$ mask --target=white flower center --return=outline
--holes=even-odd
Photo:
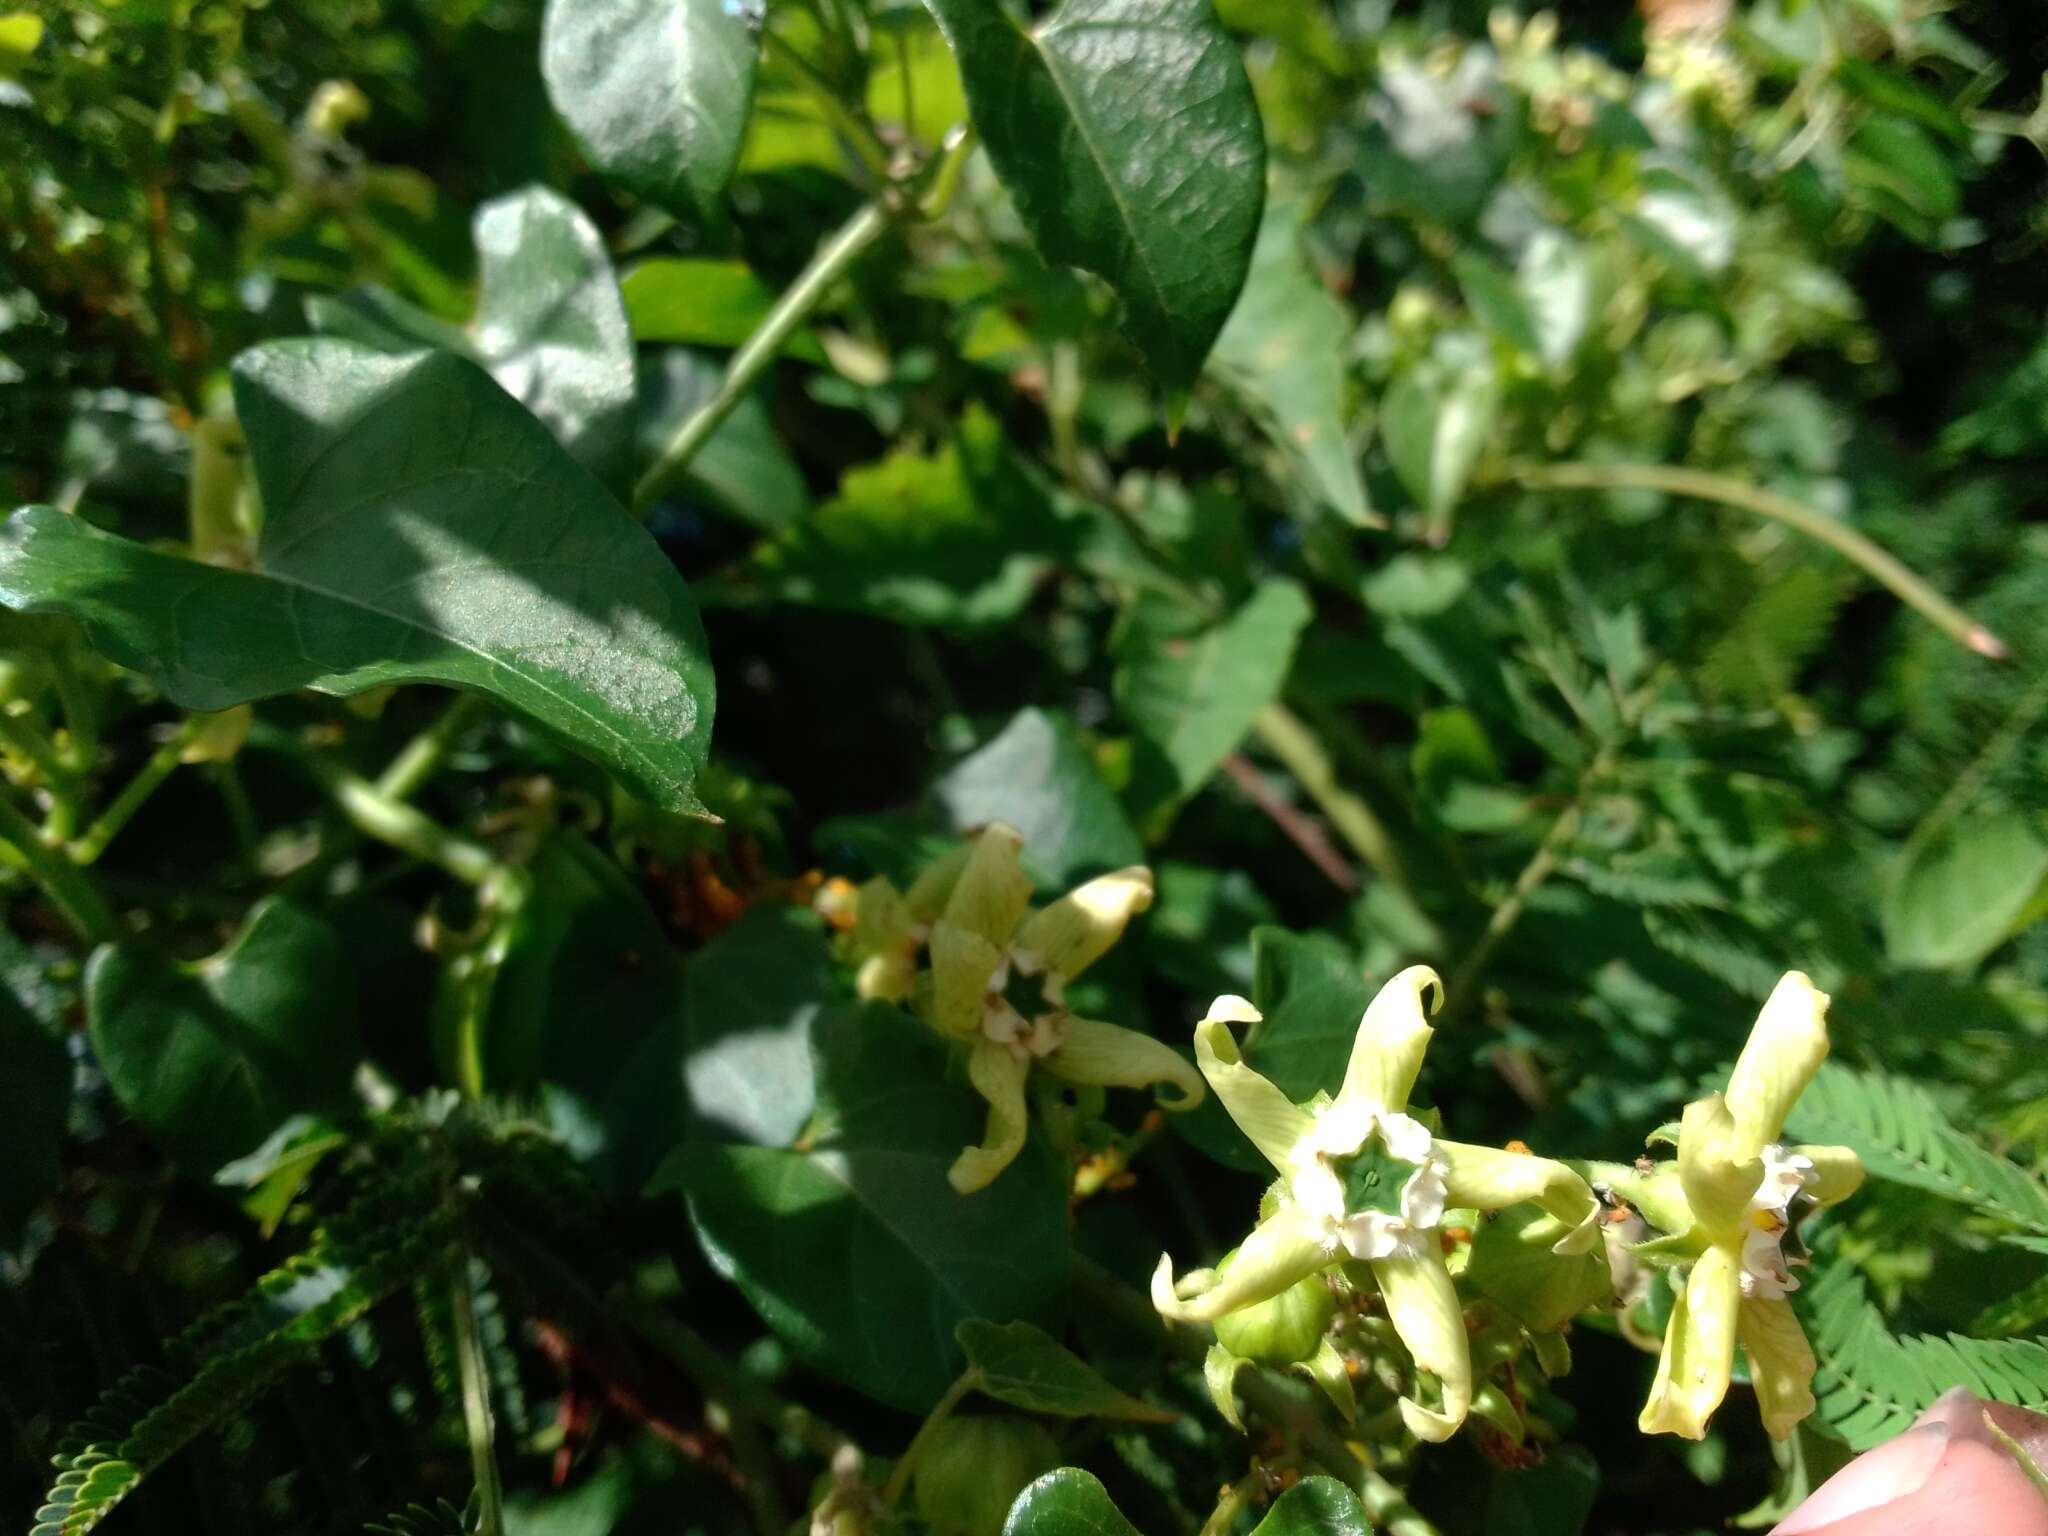
[[[1436,1150],[1428,1129],[1415,1118],[1364,1102],[1339,1100],[1323,1109],[1290,1153],[1289,1192],[1296,1205],[1322,1222],[1326,1250],[1334,1255],[1340,1247],[1355,1259],[1370,1260],[1418,1253],[1441,1219],[1446,1204],[1446,1159]],[[1390,1158],[1415,1166],[1399,1192],[1399,1215],[1377,1210],[1349,1211],[1343,1177],[1335,1164],[1359,1155],[1376,1136]]]
[[[1818,1180],[1811,1159],[1773,1143],[1763,1148],[1764,1175],[1747,1209],[1741,1261],[1740,1288],[1743,1296],[1777,1301],[1800,1287],[1782,1250],[1783,1239],[1790,1228],[1789,1208],[1803,1190]]]
[[[1067,1017],[1061,979],[1049,971],[1035,954],[1015,949],[1008,951],[990,979],[983,1006],[982,1029],[985,1038],[1008,1047],[1021,1060],[1045,1057],[1065,1042]]]

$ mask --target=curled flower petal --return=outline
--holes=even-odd
[[[974,840],[944,908],[945,923],[973,932],[999,949],[1007,946],[1029,906],[1032,884],[1021,868],[1020,856],[1023,840],[1017,832],[999,822],[986,828]]]
[[[1224,1273],[1211,1276],[1206,1287],[1193,1296],[1180,1297],[1174,1284],[1171,1257],[1163,1254],[1153,1277],[1151,1291],[1154,1307],[1164,1316],[1183,1322],[1212,1322],[1221,1316],[1276,1297],[1332,1261],[1322,1222],[1290,1206],[1286,1206],[1258,1225],[1238,1250]]]
[[[1148,909],[1154,893],[1152,874],[1143,866],[1132,866],[1089,881],[1050,905],[1026,917],[1016,931],[1013,947],[1021,956],[1030,956],[1043,970],[1064,982],[1075,979],[1119,940],[1132,916]]]
[[[1161,1041],[1119,1026],[1069,1015],[1064,1022],[1062,1043],[1043,1058],[1043,1065],[1061,1079],[1075,1084],[1135,1088],[1168,1083],[1178,1091],[1173,1097],[1160,1099],[1162,1107],[1175,1111],[1190,1110],[1200,1103],[1205,1091],[1203,1079],[1193,1066]]]
[[[1599,1246],[1599,1203],[1584,1179],[1564,1164],[1550,1159],[1439,1139],[1434,1146],[1445,1161],[1446,1203],[1453,1207],[1497,1211],[1519,1203],[1531,1201],[1558,1219],[1568,1229],[1554,1247],[1558,1254],[1582,1254]]]
[[[1651,1394],[1638,1420],[1643,1433],[1673,1433],[1696,1440],[1704,1437],[1709,1419],[1725,1397],[1729,1384],[1737,1333],[1737,1314],[1740,1303],[1739,1272],[1736,1256],[1724,1246],[1708,1248],[1695,1263],[1672,1313]]]
[[[1417,1367],[1438,1381],[1442,1400],[1437,1408],[1407,1397],[1399,1405],[1404,1424],[1421,1440],[1440,1443],[1455,1433],[1468,1413],[1472,1395],[1472,1366],[1461,1305],[1441,1254],[1432,1237],[1414,1253],[1375,1260],[1372,1265],[1390,1320]]]
[[[1786,1301],[1751,1297],[1740,1302],[1738,1337],[1748,1359],[1763,1425],[1772,1437],[1783,1441],[1816,1407],[1811,1385],[1816,1369],[1816,1360],[1796,1316]]]
[[[1297,1143],[1313,1129],[1314,1117],[1293,1102],[1274,1084],[1244,1063],[1227,1021],[1256,1022],[1259,1016],[1243,999],[1228,995],[1218,998],[1195,1032],[1196,1059],[1201,1071],[1238,1127],[1277,1171],[1290,1172],[1290,1157]]]
[[[1735,1156],[1739,1130],[1723,1099],[1717,1095],[1689,1103],[1684,1112],[1678,1150],[1679,1175],[1686,1199],[1697,1224],[1718,1241],[1739,1236],[1743,1231],[1751,1199],[1763,1178],[1764,1166],[1755,1153]]]
[[[1830,997],[1818,991],[1804,973],[1793,971],[1782,977],[1763,1006],[1729,1081],[1726,1099],[1736,1127],[1731,1156],[1737,1163],[1757,1156],[1765,1145],[1778,1140],[1787,1114],[1826,1058],[1829,1047],[1825,1021]]]
[[[973,850],[973,844],[962,841],[920,872],[903,898],[904,907],[910,920],[915,923],[929,924],[942,913]]]
[[[975,1046],[968,1059],[969,1079],[976,1091],[989,1103],[982,1145],[962,1150],[949,1170],[949,1180],[957,1192],[968,1195],[987,1187],[1013,1162],[1024,1146],[1027,1128],[1024,1090],[1030,1062],[999,1043],[988,1042]]]
[[[1852,1196],[1862,1186],[1866,1172],[1853,1149],[1835,1146],[1799,1145],[1790,1150],[1812,1162],[1812,1169],[1804,1191],[1821,1206],[1832,1206]]]
[[[1357,1033],[1339,1098],[1365,1102],[1393,1112],[1405,1109],[1433,1031],[1424,1015],[1423,994],[1434,989],[1436,1006],[1441,1006],[1443,986],[1436,972],[1427,966],[1411,966],[1396,975],[1381,988],[1366,1010]]]
[[[932,928],[929,942],[931,966],[931,1021],[940,1031],[957,1039],[979,1038],[989,987],[1004,958],[1001,948],[978,932],[943,919]]]

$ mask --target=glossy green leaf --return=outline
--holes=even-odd
[[[1266,210],[1246,284],[1210,358],[1210,369],[1236,393],[1290,462],[1298,465],[1315,495],[1356,527],[1375,524],[1355,452],[1346,438],[1345,357],[1352,325],[1343,307],[1305,266],[1299,244],[1298,209],[1277,206]]]
[[[690,959],[686,973],[690,1052],[684,1065],[691,1135],[780,1147],[790,1145],[812,1114],[816,1096],[811,1045],[811,1023],[835,992],[834,970],[820,922],[807,911],[766,905],[753,909]]]
[[[907,450],[845,475],[838,497],[760,548],[742,570],[698,588],[706,606],[787,603],[877,616],[901,624],[980,628],[1009,622],[1021,611],[1070,539],[1046,492],[1015,456],[991,416],[970,409],[951,444],[931,456]]]
[[[1032,237],[1047,259],[1101,274],[1126,303],[1125,325],[1161,383],[1174,392],[1190,387],[1243,286],[1258,228],[1264,187],[1264,139],[1243,64],[1207,0],[1069,0],[1051,20],[1028,31],[992,0],[927,0],[959,63],[974,125]]]
[[[722,223],[724,191],[738,163],[752,101],[759,42],[743,9],[717,0],[550,0],[544,19],[541,62],[549,98],[596,169],[677,216],[705,225]]]
[[[1002,1536],[1140,1536],[1135,1527],[1122,1515],[1099,1480],[1080,1468],[1064,1467],[1045,1475],[1025,1489],[1012,1506]]]
[[[634,358],[619,288],[600,235],[577,206],[545,187],[531,187],[482,205],[472,223],[479,268],[477,309],[466,331],[376,289],[309,301],[308,312],[316,329],[391,353],[434,346],[467,354],[486,368],[499,385],[546,423],[575,458],[615,489],[627,483],[633,468]]]
[[[255,572],[193,563],[98,531],[49,507],[17,512],[0,539],[0,604],[32,612],[61,612],[83,621],[96,647],[118,663],[149,674],[181,705],[205,711],[304,687],[345,695],[396,682],[429,681],[481,689],[516,707],[614,772],[638,793],[672,810],[700,810],[691,785],[708,749],[713,684],[695,606],[680,577],[646,532],[557,446],[545,428],[468,361],[444,352],[388,359],[336,340],[277,343],[246,354],[236,367],[236,399],[265,500],[265,520]]]
[[[111,1087],[131,1115],[193,1173],[207,1175],[256,1149],[288,1117],[344,1105],[360,1049],[351,968],[338,937],[321,918],[284,898],[273,898],[255,909],[232,945],[212,957],[186,965],[170,960],[140,942],[104,946],[94,954],[86,978],[87,1017],[93,1051]]]
[[[1494,1469],[1483,1536],[1580,1536],[1591,1512],[1600,1481],[1599,1468],[1593,1456],[1582,1447],[1568,1444],[1551,1449],[1540,1464],[1518,1471]]]
[[[1518,351],[1534,355],[1539,351],[1539,337],[1512,274],[1476,250],[1466,249],[1456,253],[1451,262],[1452,271],[1474,316],[1499,339]]]
[[[808,1024],[834,986],[820,922],[805,911],[771,907],[754,909],[684,963],[653,910],[614,860],[580,837],[561,833],[544,844],[527,868],[531,879],[491,995],[483,1043],[487,1080],[494,1089],[536,1095],[563,1140],[592,1163],[608,1187],[625,1196],[636,1195],[670,1150],[687,1136],[786,1146],[811,1114],[814,1098]]]
[[[743,263],[733,260],[661,257],[639,262],[624,278],[621,289],[633,337],[644,342],[668,342],[714,348],[736,348],[744,343],[771,311],[779,295]],[[810,330],[799,330],[784,347],[787,355],[822,365],[826,357]]]
[[[977,1388],[987,1395],[1030,1412],[1065,1417],[1096,1417],[1167,1422],[1175,1417],[1119,1390],[1097,1371],[1042,1330],[1024,1321],[998,1325],[977,1318],[964,1321],[954,1331],[969,1365],[977,1374]]]
[[[1038,709],[1024,709],[989,741],[937,781],[934,795],[956,830],[965,831],[999,821],[1014,827],[1024,838],[1023,864],[1042,890],[1063,891],[1090,875],[1144,861],[1144,850],[1112,790],[1102,779],[1070,724]]]
[[[947,1047],[899,1009],[873,1005],[828,1009],[813,1025],[821,1110],[801,1141],[791,1148],[694,1143],[674,1153],[651,1188],[681,1190],[704,1250],[784,1340],[813,1365],[881,1401],[911,1411],[928,1410],[957,1376],[964,1358],[952,1330],[968,1316],[1057,1324],[1064,1303],[1069,1252],[1064,1178],[1050,1150],[1034,1144],[990,1188],[968,1198],[953,1192],[946,1173],[962,1147],[980,1140],[981,1102],[950,1072]]]
[[[1446,366],[1433,360],[1399,376],[1385,395],[1380,426],[1392,468],[1411,497],[1440,526],[1457,505],[1497,416],[1499,401],[1498,381],[1491,365],[1479,361]]]
[[[1553,373],[1562,371],[1575,354],[1589,327],[1594,299],[1591,263],[1583,246],[1560,231],[1546,228],[1535,232],[1525,248],[1517,267],[1515,283],[1532,332],[1535,352]]]
[[[760,532],[773,533],[809,515],[812,503],[803,475],[775,430],[768,411],[757,396],[744,398],[689,462],[680,485],[667,491],[668,500],[685,500],[693,493],[722,513]],[[682,421],[713,394],[721,371],[707,359],[684,348],[644,348],[640,361],[640,441],[643,457],[650,463],[672,439]]]
[[[24,1222],[56,1185],[71,1098],[72,1068],[63,1036],[40,1022],[7,986],[0,985],[0,1249],[11,1248],[19,1240]]]
[[[1238,611],[1208,627],[1190,622],[1184,607],[1164,597],[1142,596],[1130,609],[1115,641],[1117,700],[1147,751],[1134,772],[1133,796],[1146,807],[1191,796],[1239,744],[1260,710],[1280,696],[1299,636],[1313,614],[1302,588],[1282,579],[1263,583]]]
[[[480,1043],[486,1083],[497,1091],[534,1095],[564,1142],[594,1165],[603,1184],[623,1195],[635,1194],[685,1129],[685,973],[671,941],[639,892],[615,862],[579,837],[562,833],[544,843],[528,865],[529,886],[506,942],[504,958],[491,991]]]
[[[1249,996],[1264,1017],[1255,1030],[1239,1033],[1245,1060],[1296,1102],[1305,1102],[1321,1091],[1334,1094],[1341,1085],[1359,1024],[1374,991],[1356,957],[1339,941],[1323,933],[1295,934],[1277,927],[1259,927],[1251,933],[1253,978]],[[1249,1172],[1270,1173],[1270,1167],[1212,1097],[1194,1111],[1173,1121],[1203,1150],[1224,1163]]]
[[[1904,853],[1885,895],[1881,912],[1887,953],[1899,966],[1924,969],[1969,968],[1979,963],[2011,935],[2048,877],[2048,845],[2028,818],[2009,811],[1956,818],[1930,838],[1915,840]]]
[[[1330,1476],[1310,1476],[1283,1492],[1253,1531],[1251,1536],[1369,1536],[1373,1529],[1355,1493]]]

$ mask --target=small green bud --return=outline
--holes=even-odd
[[[1464,1277],[1471,1286],[1534,1333],[1560,1329],[1582,1310],[1612,1303],[1614,1289],[1602,1246],[1584,1254],[1559,1255],[1551,1247],[1568,1232],[1565,1225],[1536,1206],[1516,1205],[1479,1224]]]
[[[1309,1359],[1317,1352],[1337,1307],[1326,1280],[1319,1274],[1307,1277],[1276,1297],[1218,1318],[1214,1325],[1217,1341],[1235,1355],[1272,1364],[1289,1364]],[[1226,1271],[1234,1253],[1219,1266],[1219,1275]]]
[[[1012,1502],[1033,1480],[1060,1464],[1059,1448],[1042,1427],[1019,1416],[952,1417],[939,1425],[919,1453],[914,1474],[915,1503],[921,1517],[939,1536],[1000,1536]]]

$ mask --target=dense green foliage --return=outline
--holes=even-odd
[[[2048,1409],[2048,922],[2048,356],[2039,275],[2048,238],[2048,59],[2029,7],[1925,0],[1651,0],[1530,15],[1453,0],[771,0],[51,0],[0,16],[0,487],[0,1008],[0,1520],[23,1532],[743,1533],[1085,1536],[1673,1536],[1769,1522],[1845,1456],[1885,1439],[1948,1386]],[[1270,1151],[1201,1088],[1194,1022],[1232,993],[1245,1063],[1297,1103],[1344,1086],[1361,1015],[1390,977],[1421,964],[1443,978],[1413,1113],[1430,1134],[1572,1160],[1541,1193],[1459,1203],[1439,1233],[1476,1390],[1454,1437],[1419,1444],[1415,1404],[1444,1381],[1365,1256],[1214,1322],[1162,1323],[1154,1265],[1252,1267]],[[1702,1440],[1638,1434],[1681,1266],[1707,1260],[1629,1165],[1718,1087],[1786,971],[1830,993],[1833,1056],[1791,1109],[1787,1138],[1852,1149],[1871,1182],[1800,1226],[1815,1411],[1785,1439],[1760,1430],[1748,1368]],[[1078,959],[1043,905],[1080,886],[1108,937]],[[1600,1245],[1559,1242],[1580,1169],[1602,1200]],[[1387,1214],[1387,1152],[1347,1176]]]

